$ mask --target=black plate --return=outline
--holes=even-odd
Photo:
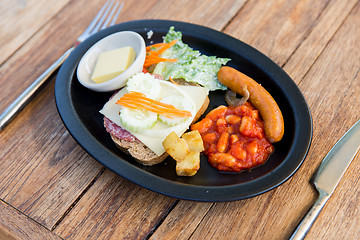
[[[288,179],[301,165],[308,151],[312,136],[312,122],[310,112],[303,96],[294,82],[281,68],[263,54],[243,42],[217,31],[205,27],[182,22],[159,20],[141,20],[122,23],[95,34],[76,48],[62,66],[57,76],[55,88],[55,95],[58,111],[66,127],[75,140],[94,158],[109,169],[123,177],[139,185],[156,192],[177,198],[200,201],[231,201],[251,197],[265,192],[279,185]],[[76,69],[81,57],[95,42],[108,35],[118,31],[129,30],[137,32],[143,36],[147,44],[161,42],[163,37],[167,32],[170,26],[175,26],[175,30],[183,32],[183,41],[193,48],[200,50],[203,54],[221,57],[227,57],[233,59],[228,64],[253,78],[265,87],[277,101],[284,116],[285,126],[285,133],[283,138],[280,142],[275,144],[275,151],[264,165],[238,174],[221,173],[209,166],[205,157],[201,157],[201,168],[194,177],[177,177],[175,170],[175,161],[168,157],[163,163],[150,167],[146,167],[136,163],[132,158],[122,152],[116,147],[103,127],[103,116],[98,112],[113,93],[100,93],[89,90],[79,84],[76,75]],[[224,91],[211,92],[209,110],[224,103]],[[154,31],[151,39],[147,39],[147,34],[150,30]]]

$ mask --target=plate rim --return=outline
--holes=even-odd
[[[290,178],[298,169],[304,161],[307,155],[312,141],[313,129],[311,112],[305,99],[297,85],[287,74],[284,70],[269,58],[257,50],[238,39],[219,31],[203,26],[186,22],[154,19],[145,19],[125,22],[112,26],[93,35],[78,46],[70,55],[60,68],[55,84],[55,99],[57,110],[64,124],[68,131],[75,140],[87,153],[104,166],[120,176],[145,188],[158,193],[171,197],[188,200],[208,202],[219,202],[240,200],[256,196],[271,190],[282,184]],[[146,30],[150,26],[157,26],[151,28],[163,28],[173,26],[179,31],[184,28],[191,28],[194,35],[201,34],[199,39],[212,38],[219,36],[223,37],[227,42],[236,43],[233,51],[237,52],[250,49],[251,54],[243,57],[260,68],[267,70],[266,74],[273,76],[278,82],[279,87],[283,92],[284,88],[283,84],[297,90],[291,94],[296,94],[297,98],[301,100],[301,112],[294,112],[295,117],[294,121],[298,119],[299,115],[306,116],[306,131],[295,128],[295,134],[305,134],[307,141],[303,146],[301,154],[301,158],[296,166],[289,168],[287,158],[272,171],[267,174],[254,180],[243,183],[223,186],[205,186],[195,185],[169,180],[153,174],[142,169],[126,161],[121,161],[117,166],[113,166],[112,162],[120,157],[102,146],[96,138],[81,124],[76,124],[81,122],[73,106],[70,98],[71,94],[71,89],[61,84],[66,80],[60,79],[64,76],[71,76],[71,80],[76,73],[76,69],[82,55],[76,57],[79,53],[83,53],[97,41],[111,33],[139,28]],[[272,178],[274,183],[270,186],[262,184],[269,178]],[[282,169],[288,169],[285,175],[277,173]],[[79,137],[87,133],[91,136],[86,139]],[[291,155],[294,150],[292,146],[288,154]],[[143,179],[133,179],[140,174]],[[69,104],[70,110],[64,108]],[[219,44],[220,47],[225,47],[224,44]],[[177,188],[175,194],[173,188]],[[253,190],[254,186],[258,190]]]

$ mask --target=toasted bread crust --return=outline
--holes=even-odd
[[[131,155],[136,161],[142,164],[147,166],[151,166],[159,163],[163,161],[168,155],[166,152],[160,156],[158,156],[150,149],[141,142],[139,141],[132,142],[114,137],[112,134],[111,137],[114,142],[120,150],[126,153]]]

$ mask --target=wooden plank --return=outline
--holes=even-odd
[[[60,240],[61,238],[47,229],[21,213],[12,207],[0,200],[0,210],[1,214],[0,221],[0,239],[12,240],[19,239],[25,240],[36,239]]]
[[[57,15],[53,18],[49,20],[40,18],[38,21],[44,21],[45,25],[22,47],[9,58],[4,64],[0,66],[0,84],[2,87],[0,90],[0,112],[3,112],[6,108],[13,101],[38,77],[69,48],[70,48],[78,36],[84,31],[101,7],[98,1],[73,1]],[[44,7],[38,1],[35,9]],[[87,6],[86,10],[78,11],[85,5]]]
[[[1,147],[0,154],[0,198],[48,228],[52,227],[62,216],[76,199],[87,187],[103,167],[80,148],[70,136],[64,127],[57,113],[53,94],[54,90],[54,81],[43,89],[42,93],[31,102],[28,108],[21,113],[18,118],[1,133],[0,142]]]
[[[267,5],[255,0],[247,2],[231,23],[224,31],[225,32],[247,43],[260,51],[269,57],[279,65],[283,65],[295,50],[307,36],[313,25],[329,2],[326,0],[317,1],[305,0],[275,0],[267,1]]]
[[[216,203],[209,210],[205,209],[201,211],[201,203],[196,203],[196,207],[200,208],[199,214],[205,217],[199,226],[187,230],[196,229],[190,239],[225,239],[229,238],[246,239],[287,239],[300,219],[316,198],[316,193],[308,182],[319,162],[344,131],[359,117],[359,113],[355,109],[359,100],[359,64],[358,53],[359,45],[355,43],[359,36],[357,31],[348,27],[344,27],[337,35],[339,39],[333,43],[333,49],[329,51],[327,59],[319,58],[315,68],[306,77],[305,81],[300,86],[310,104],[313,113],[315,130],[313,145],[303,167],[288,181],[276,189],[260,196],[251,199],[229,203]],[[286,64],[298,77],[296,81],[300,82],[304,73],[308,71],[312,64],[299,65],[299,70],[285,63],[293,51],[297,49],[294,59],[302,58],[315,61],[344,20],[353,7],[355,3],[344,6],[342,2],[327,4],[327,2],[307,2],[297,3],[297,7],[292,8],[288,1],[279,7],[280,0],[261,11],[268,13],[261,16],[256,15],[260,10],[254,2],[249,2],[228,27],[224,30],[254,46],[264,52],[279,64]],[[328,223],[340,208],[341,214],[337,216],[344,222],[341,233],[346,239],[355,239],[358,232],[356,227],[360,221],[356,216],[355,203],[359,198],[359,178],[343,180],[356,190],[340,196],[338,200],[332,200],[338,203],[329,216],[323,213],[328,218],[320,223],[308,239],[325,239],[338,238],[338,225],[329,230]],[[160,226],[156,236],[160,238],[167,235],[161,230],[166,228],[167,223],[176,221],[181,226],[190,225],[193,221],[186,218],[178,218],[176,214],[170,214],[164,221],[165,226]],[[291,29],[275,23],[286,17],[285,13],[303,17],[302,21],[298,19],[299,26],[295,26]],[[333,124],[339,126],[335,131],[329,132],[324,128],[329,124],[320,124],[334,118]],[[346,100],[339,107],[339,102],[330,102],[334,99],[345,99],[357,99],[350,106]],[[308,10],[313,16],[286,11],[283,9],[300,9],[302,13]],[[350,167],[348,172],[357,172],[359,156]],[[346,32],[354,32],[352,39],[342,39],[341,36],[347,36]],[[336,22],[331,22],[332,26],[328,26],[330,16],[335,16]],[[315,56],[310,48],[311,42],[315,44]],[[288,37],[288,41],[277,42],[272,39],[284,39]],[[356,12],[348,23],[360,22],[353,18]],[[346,41],[346,49],[337,47],[345,44],[341,41]],[[297,46],[303,42],[307,48]],[[346,80],[344,86],[341,80],[344,76]],[[347,226],[350,226],[351,236],[347,231]],[[332,56],[341,56],[335,61]],[[335,118],[338,114],[342,115],[341,119]],[[178,204],[172,212],[178,211]],[[353,28],[358,28],[358,24],[353,24]],[[323,229],[320,234],[316,234],[319,229]],[[314,28],[312,21],[317,21]],[[319,34],[323,39],[317,40]],[[350,58],[346,56],[352,51]],[[321,13],[324,6],[326,11]],[[349,214],[346,210],[352,210]],[[326,72],[326,77],[322,76]],[[302,6],[306,3],[307,7]],[[348,65],[353,67],[344,67]]]
[[[70,239],[145,239],[149,232],[157,226],[159,219],[170,210],[175,200],[145,189],[122,178],[110,171],[106,170],[90,189],[80,200],[55,229],[54,232],[63,238]]]
[[[200,203],[189,201],[179,201],[175,208],[169,213],[164,221],[149,239],[189,239],[191,236],[194,230],[202,220],[213,204],[211,203]]]
[[[360,113],[357,106],[360,104],[360,77],[359,73],[360,69],[360,46],[358,40],[360,36],[360,31],[359,27],[360,19],[360,3],[358,3],[344,23],[306,76],[305,81],[301,82],[300,86],[304,91],[312,103],[313,113],[315,128],[319,133],[315,147],[314,160],[316,155],[324,157],[325,155],[346,130],[360,118]],[[358,174],[359,168],[360,155],[358,153],[357,157],[350,166],[347,172],[316,222],[314,226],[309,233],[308,239],[330,239],[335,238],[354,239],[358,238],[360,232],[358,226],[360,222],[360,217],[356,214],[359,197],[360,187]],[[310,91],[308,89],[316,89],[321,85],[321,89]],[[304,215],[304,209],[297,219]],[[345,178],[348,176],[354,176],[351,178]],[[320,158],[316,163],[323,159]]]
[[[177,1],[157,0],[141,1],[126,1],[125,10],[122,14],[120,21],[128,21],[142,19],[161,19],[181,21],[198,24],[216,29],[221,30],[225,25],[239,10],[247,0],[228,0],[224,1],[220,0],[204,1],[197,1],[185,0]],[[141,8],[137,7],[141,5]]]
[[[48,228],[54,227],[76,200],[87,188],[101,171],[103,167],[83,151],[69,135],[63,126],[57,113],[54,101],[54,77],[50,82],[18,117],[1,133],[0,144],[5,147],[0,150],[0,156],[2,160],[0,164],[0,197],[10,204],[30,217]],[[88,24],[96,13],[100,5],[98,1],[82,1],[71,1],[62,12],[49,22],[6,62],[1,66],[0,77],[0,109],[3,110],[28,85],[65,51]],[[118,21],[132,20],[134,18],[175,18],[174,13],[183,5],[189,13],[181,11],[181,20],[221,28],[231,19],[233,13],[242,6],[242,1],[230,1],[219,6],[210,4],[208,8],[192,11],[193,1],[189,0],[174,4],[170,4],[166,1],[156,1],[151,4],[146,1],[133,1],[127,1]],[[162,215],[167,208],[155,210],[157,217]],[[133,7],[141,5],[151,9],[142,15],[143,8]],[[167,199],[168,204],[172,204],[174,200]],[[139,193],[148,191],[140,188]],[[158,201],[164,201],[161,196]],[[125,204],[135,204],[126,201]]]
[[[356,0],[350,1],[346,1],[339,0],[335,1],[330,1],[319,18],[312,27],[311,31],[284,66],[284,70],[291,76],[297,84],[304,76],[310,67],[316,60],[326,46],[326,45],[333,36],[358,1]]]
[[[16,51],[20,47],[27,41],[53,17],[70,1],[68,0],[64,1],[50,0],[32,0],[24,1],[2,0],[0,3],[0,15],[2,19],[0,27],[1,31],[0,32],[0,65]]]

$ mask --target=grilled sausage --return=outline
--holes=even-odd
[[[233,68],[226,66],[220,68],[218,75],[218,80],[227,87],[234,92],[244,96],[246,89],[250,93],[249,100],[255,107],[259,112],[264,121],[265,134],[270,142],[274,143],[279,141],[282,139],[284,132],[284,123],[282,114],[276,102],[270,94],[259,84],[255,81],[249,77]]]

